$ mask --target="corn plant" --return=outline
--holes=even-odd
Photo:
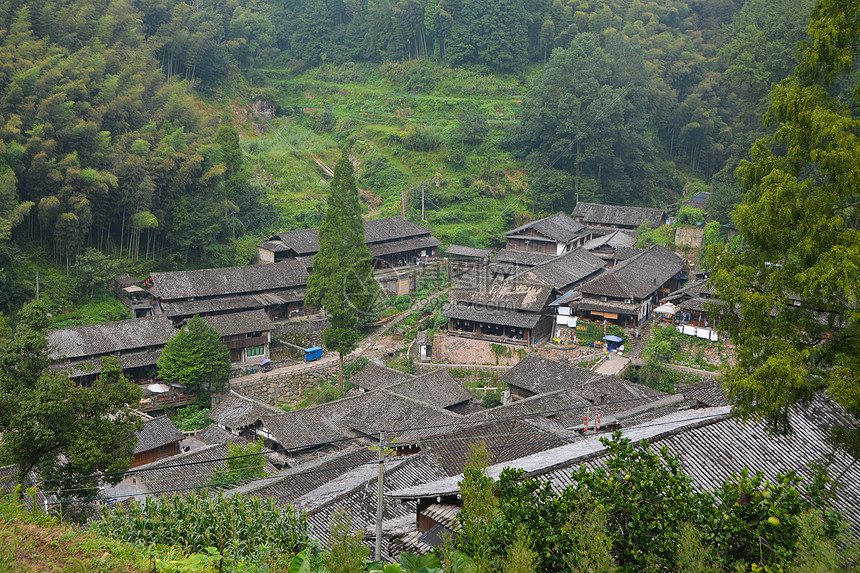
[[[208,547],[216,547],[226,558],[241,559],[255,553],[258,546],[267,545],[273,553],[294,555],[310,544],[306,516],[291,507],[280,508],[273,500],[239,496],[225,498],[220,493],[216,496],[208,496],[203,493],[193,492],[184,497],[178,495],[149,500],[145,505],[133,501],[127,506],[104,510],[102,518],[92,526],[99,533],[141,545],[155,544],[182,547],[189,551],[202,552]]]

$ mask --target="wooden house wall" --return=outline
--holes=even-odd
[[[151,463],[165,457],[169,457],[178,454],[178,442],[144,451],[134,455],[134,459],[130,467],[131,468]]]
[[[518,237],[510,237],[507,239],[506,248],[508,249],[520,251],[544,253],[553,255],[557,254],[557,243],[552,241],[523,239]]]

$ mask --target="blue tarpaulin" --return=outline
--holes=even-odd
[[[607,335],[603,337],[603,340],[607,340],[606,341],[619,343],[623,342],[623,338],[617,336],[611,335]]]

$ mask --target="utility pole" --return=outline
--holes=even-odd
[[[421,220],[424,221],[425,219],[425,209],[424,205],[425,189],[424,185],[422,182],[421,191]]]
[[[40,293],[39,290],[39,273],[40,272],[36,271],[36,300],[39,300]]]
[[[401,216],[405,221],[406,217],[406,212],[407,194],[407,190],[408,189],[404,188],[401,194]]]
[[[378,492],[377,505],[376,530],[374,560],[381,561],[382,522],[383,508],[383,498],[384,448],[383,431],[380,430],[379,437],[378,475]]]

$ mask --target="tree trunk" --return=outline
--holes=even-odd
[[[339,351],[339,359],[338,382],[338,387],[341,394],[344,392],[343,363],[343,354]]]

